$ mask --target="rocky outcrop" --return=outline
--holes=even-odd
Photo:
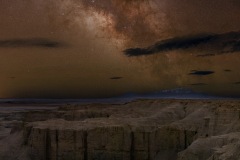
[[[50,159],[48,160],[71,159],[77,159],[90,160],[94,159],[105,160],[111,159],[138,160],[151,160],[160,157],[166,157],[166,159],[176,159],[178,152],[187,148],[194,140],[197,134],[197,130],[193,129],[178,128],[168,125],[175,121],[180,120],[185,117],[184,107],[180,103],[168,104],[160,104],[155,101],[138,101],[122,105],[106,105],[98,104],[93,105],[69,106],[60,107],[54,116],[49,120],[43,120],[49,115],[53,113],[48,113],[42,117],[39,112],[31,113],[29,117],[38,118],[40,121],[29,123],[24,130],[24,137],[25,145],[30,146],[31,150],[30,154],[33,159],[39,160]]]
[[[17,135],[21,141],[18,145],[20,151],[23,150],[25,154],[15,153],[20,155],[32,160],[135,160],[228,160],[237,160],[240,141],[240,101],[214,100],[139,100],[124,104],[99,104],[77,105],[64,105],[54,110],[40,110],[21,113],[21,117],[15,113],[16,120],[10,116],[5,116],[4,120],[1,124],[0,133],[4,133],[4,137],[0,144],[6,144]],[[15,157],[9,152],[0,150],[0,158],[5,157]]]
[[[239,154],[240,144],[240,132],[236,132],[238,133],[231,133],[223,135],[209,137],[207,138],[200,138],[198,139],[190,146],[185,150],[179,154],[178,160],[235,160],[239,159],[240,153]]]
[[[169,159],[176,159],[178,152],[187,148],[193,141],[196,135],[195,131],[180,130],[178,129],[165,126],[157,128],[147,126],[143,126],[135,128],[131,128],[131,126],[125,126],[118,124],[104,124],[94,123],[74,122],[70,122],[63,120],[54,120],[52,121],[43,122],[36,124],[32,124],[25,128],[25,141],[28,146],[31,146],[31,153],[35,160],[64,160],[62,159],[75,160],[79,159],[86,160],[90,160],[94,159],[103,160],[113,159],[126,160],[151,160],[157,157],[165,156]],[[62,126],[66,126],[63,129]]]

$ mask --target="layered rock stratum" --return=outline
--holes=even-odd
[[[20,160],[236,160],[240,158],[240,101],[236,100],[174,100],[166,99],[164,100],[138,100],[121,104],[71,104],[51,105],[45,104],[39,105],[33,104],[29,105],[21,104],[22,108],[29,107],[33,109],[13,109],[19,104],[8,104],[4,107],[11,107],[13,108],[4,112],[1,108],[0,145],[0,159],[13,160],[17,159]],[[2,107],[7,104],[1,104]]]

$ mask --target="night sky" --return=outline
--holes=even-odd
[[[195,91],[224,96],[240,96],[240,0],[133,0],[0,0],[0,98],[97,98],[118,96],[130,93],[149,93],[166,89],[182,88],[189,88]]]

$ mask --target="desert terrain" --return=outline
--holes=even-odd
[[[217,99],[199,100],[189,100],[159,99],[155,100],[145,99],[141,99],[128,102],[112,104],[108,103],[78,104],[56,104],[0,103],[0,159],[3,160],[236,160],[240,158],[240,100],[221,100]]]

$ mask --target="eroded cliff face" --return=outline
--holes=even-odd
[[[176,159],[177,153],[187,148],[194,139],[196,132],[194,131],[181,130],[164,126],[159,128],[146,126],[141,126],[134,129],[129,126],[125,126],[118,124],[106,124],[96,123],[92,124],[76,123],[69,122],[62,120],[51,120],[53,121],[48,121],[39,125],[35,124],[32,124],[26,128],[25,134],[26,144],[31,147],[31,153],[36,160],[51,159],[51,160],[62,159],[80,159],[84,160],[93,159],[105,160],[109,159],[130,160],[147,160],[154,159],[158,156],[164,156],[172,159]],[[59,128],[59,123],[65,127],[63,128]]]
[[[19,121],[22,122],[22,129],[17,125],[11,129],[12,131],[9,137],[19,135],[19,148],[25,148],[25,156],[32,160],[177,160],[218,160],[229,159],[233,160],[238,158],[240,146],[240,101],[214,100],[140,100],[129,103],[112,105],[108,104],[74,105],[69,105],[61,106],[57,109],[49,111],[42,111],[26,112]],[[3,154],[7,157],[6,152],[0,152],[0,159]],[[5,137],[0,143],[4,140],[7,142]]]

